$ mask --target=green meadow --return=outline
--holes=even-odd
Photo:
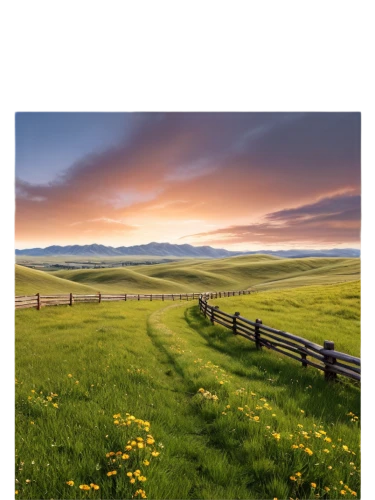
[[[254,344],[207,320],[200,313],[196,302],[142,302],[135,301],[53,307],[16,311],[16,488],[18,499],[100,499],[146,498],[165,499],[328,499],[360,497],[360,386],[345,378],[338,383],[327,383],[322,373],[269,350],[256,351]],[[255,288],[258,292],[250,295],[211,300],[213,304],[230,313],[237,311],[250,319],[261,318],[264,324],[290,331],[321,344],[325,340],[335,340],[336,349],[359,356],[360,287],[358,259],[279,259],[258,257],[164,264],[127,269],[63,271],[46,275],[50,287],[67,286],[91,287],[97,291],[189,291]],[[16,294],[22,283],[16,281]]]
[[[43,283],[35,278],[32,282],[31,276],[37,273],[38,279],[44,276],[49,278],[48,289],[54,292],[63,291],[76,291],[59,288],[65,284],[74,283],[78,286],[85,286],[87,290],[105,293],[129,293],[133,292],[156,293],[173,293],[224,290],[254,289],[259,290],[298,287],[307,285],[336,283],[357,280],[360,276],[360,259],[326,258],[284,259],[265,255],[252,255],[229,258],[209,260],[193,259],[158,265],[141,265],[123,268],[75,270],[44,273],[16,265],[16,294],[44,292]],[[54,278],[64,279],[64,283],[53,281]]]

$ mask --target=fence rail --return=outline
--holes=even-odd
[[[201,312],[213,323],[219,324],[231,330],[235,335],[239,335],[254,342],[258,351],[264,347],[268,348],[287,356],[300,362],[303,367],[311,366],[323,371],[327,380],[336,379],[338,374],[355,380],[360,381],[360,368],[361,362],[359,358],[343,353],[339,352],[334,349],[334,342],[330,341],[324,341],[324,345],[322,346],[296,335],[267,326],[263,325],[260,319],[253,321],[243,317],[237,311],[233,314],[229,314],[220,310],[219,307],[208,304],[208,299],[213,298],[210,294],[201,294],[199,298],[199,307]]]
[[[135,301],[146,300],[150,301],[159,300],[161,301],[168,300],[176,301],[181,300],[191,300],[198,299],[202,294],[202,292],[165,294],[125,294],[104,294],[99,292],[96,294],[72,294],[74,293],[43,295],[39,293],[32,295],[15,296],[15,309],[34,308],[40,310],[43,306],[62,305],[71,305],[81,303],[96,303],[118,301]],[[241,290],[239,291],[204,292],[205,296],[211,298],[228,297],[238,295],[245,295],[253,292],[250,290]]]

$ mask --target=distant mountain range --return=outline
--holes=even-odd
[[[282,257],[292,258],[305,257],[360,257],[360,250],[348,248],[344,249],[314,250],[288,250],[272,251],[268,250],[252,251],[230,251],[223,249],[218,249],[207,246],[201,246],[197,247],[187,244],[180,245],[167,243],[159,243],[153,242],[148,244],[125,247],[126,246],[114,247],[95,244],[87,245],[50,246],[45,248],[36,248],[20,250],[15,250],[16,256],[43,256],[47,257],[64,255],[89,257],[134,256],[155,256],[217,258],[221,258],[241,255],[258,254],[264,254]]]

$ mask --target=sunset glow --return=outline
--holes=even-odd
[[[360,113],[29,113],[17,113],[16,118],[16,248],[44,247],[51,245],[86,244],[95,243],[114,246],[126,246],[148,243],[152,241],[211,246],[236,250],[353,247],[360,247],[361,189],[360,164]]]

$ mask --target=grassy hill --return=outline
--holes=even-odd
[[[229,258],[210,260],[190,260],[164,264],[139,266],[126,268],[58,271],[52,275],[99,289],[103,292],[132,292],[140,291],[157,293],[164,292],[168,293],[187,292],[210,290],[246,289],[254,287],[259,290],[273,288],[289,288],[303,285],[331,283],[358,280],[360,276],[360,260],[347,258],[316,258],[286,259],[263,255],[252,255]]]
[[[349,381],[328,384],[319,370],[302,368],[299,363],[267,349],[257,351],[254,344],[204,319],[195,302],[171,303],[134,301],[16,311],[16,471],[18,498],[107,498],[141,498],[140,488],[149,499],[224,499],[320,498],[331,499],[360,497],[360,456],[359,439],[360,393],[358,385]],[[281,323],[293,333],[301,333],[301,325],[309,325],[309,331],[344,344],[352,338],[358,349],[359,283],[264,292],[212,301],[228,312],[238,310],[252,318],[261,317],[265,323]],[[100,490],[87,493],[78,486],[97,484]],[[323,332],[319,321],[323,318],[329,329]],[[143,446],[136,445],[141,437]]]
[[[40,271],[17,265],[15,267],[15,291],[16,295],[32,295],[38,293],[38,292],[46,294],[61,293],[66,293],[70,292],[75,293],[92,293],[97,291],[97,290],[83,284],[74,282]]]

